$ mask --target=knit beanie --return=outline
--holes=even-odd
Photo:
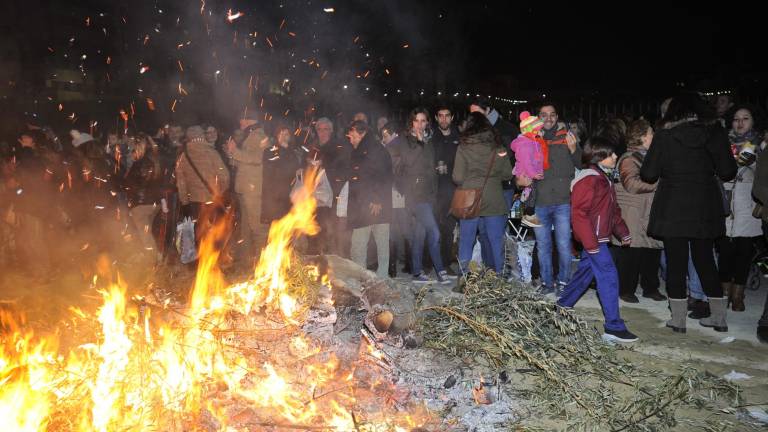
[[[543,126],[543,121],[537,116],[532,116],[528,111],[524,111],[519,115],[520,121],[520,130],[522,134],[534,133],[540,130]]]

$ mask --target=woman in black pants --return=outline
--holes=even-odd
[[[720,331],[727,331],[726,304],[713,256],[714,240],[725,235],[725,208],[718,180],[727,181],[735,177],[737,165],[729,149],[729,142],[725,130],[713,121],[714,117],[705,102],[695,93],[684,93],[672,99],[666,113],[662,113],[663,128],[655,134],[640,173],[642,180],[648,183],[659,182],[652,206],[648,228],[648,235],[663,239],[668,264],[667,290],[672,318],[666,325],[676,332],[685,332],[687,307],[686,278],[689,245],[693,262],[705,292],[710,300],[711,316],[700,320],[701,325]]]

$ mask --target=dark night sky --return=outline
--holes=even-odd
[[[757,60],[762,54],[762,29],[739,9],[642,5],[628,11],[628,3],[617,4],[517,2],[502,1],[314,0],[255,1],[247,0],[207,0],[202,14],[199,0],[160,0],[125,2],[110,0],[55,1],[51,0],[12,0],[10,12],[0,16],[0,28],[8,37],[3,43],[21,65],[7,80],[40,85],[56,69],[75,70],[100,84],[102,96],[116,95],[128,101],[152,96],[160,106],[169,107],[174,99],[195,103],[210,103],[195,89],[206,88],[218,103],[227,103],[246,92],[249,77],[256,76],[264,83],[291,79],[292,92],[342,93],[342,84],[349,84],[348,94],[391,93],[400,88],[405,92],[485,92],[515,98],[517,93],[570,91],[583,93],[666,94],[680,82],[703,91],[727,87],[765,87],[757,78]],[[226,19],[228,9],[246,13],[230,23]],[[189,96],[176,94],[179,82],[192,91]],[[149,64],[150,72],[139,74],[140,64]],[[178,70],[177,61],[184,63],[184,72]],[[178,43],[192,42],[179,49]]]
[[[264,9],[277,16],[281,12],[290,19],[293,10],[335,8],[336,12],[325,25],[341,35],[347,30],[352,30],[365,38],[372,52],[385,55],[388,64],[396,66],[401,56],[404,63],[427,61],[462,79],[472,81],[498,74],[508,74],[519,78],[524,86],[532,88],[563,85],[589,88],[598,83],[643,85],[647,82],[672,82],[694,76],[734,74],[755,68],[754,60],[758,55],[757,44],[762,40],[759,25],[750,25],[741,10],[691,8],[675,6],[658,7],[646,6],[620,12],[610,5],[581,2],[558,5],[554,3],[494,1],[456,1],[420,2],[399,0],[379,1],[285,1],[284,8],[274,7],[282,2],[222,1],[209,0],[210,7],[229,7],[246,12],[243,22]],[[116,8],[119,2],[100,0],[61,2],[35,0],[41,7],[37,13],[30,13],[35,7],[28,2],[18,10],[23,15],[9,20],[10,30],[37,49],[52,45],[66,36],[56,33],[57,21],[71,15],[78,20],[89,11],[93,15],[102,10],[131,14],[141,7],[131,5],[142,3],[147,11],[155,4],[167,10],[199,9],[199,2],[187,0],[131,2]],[[139,33],[144,32],[152,17],[148,11],[144,20],[136,16],[124,26]],[[426,80],[408,73],[408,80]],[[410,45],[408,49],[399,48],[406,43]]]

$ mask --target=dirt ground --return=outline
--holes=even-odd
[[[632,345],[631,360],[665,370],[672,370],[682,363],[687,363],[701,370],[705,370],[721,378],[732,372],[747,374],[750,378],[735,380],[741,387],[749,409],[757,415],[768,413],[768,344],[761,344],[756,337],[757,322],[761,314],[768,289],[768,283],[764,281],[759,291],[747,291],[746,312],[728,312],[727,319],[729,329],[728,333],[718,333],[711,329],[700,326],[696,320],[687,319],[687,334],[682,335],[669,330],[663,325],[669,317],[667,302],[657,302],[640,297],[640,304],[621,303],[621,314],[629,329],[638,335],[640,340]],[[576,310],[593,321],[598,328],[602,328],[603,319],[595,292],[590,290],[576,306]]]

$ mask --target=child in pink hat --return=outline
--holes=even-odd
[[[521,134],[511,142],[510,148],[515,154],[516,162],[512,172],[516,176],[524,176],[534,180],[539,180],[543,178],[544,170],[549,167],[548,154],[548,148],[545,140],[538,135],[543,126],[542,120],[537,116],[532,116],[529,112],[525,111],[520,114],[520,128]],[[529,186],[524,188],[521,197],[521,202],[525,203],[525,211],[521,223],[530,227],[540,227],[541,223],[535,213],[535,181]]]

